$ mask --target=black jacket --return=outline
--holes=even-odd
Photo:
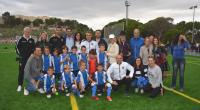
[[[26,38],[22,37],[18,40],[17,45],[17,52],[22,59],[27,60],[32,53],[33,53],[35,46],[35,42],[33,38],[29,38],[28,41]]]
[[[98,45],[103,44],[105,45],[105,50],[107,50],[108,46],[107,42],[102,38],[100,38],[100,42],[99,40]]]
[[[58,48],[61,52],[61,49],[64,44],[64,38],[62,37],[58,38],[60,37],[53,36],[55,37],[51,37],[49,41],[49,46],[52,54],[54,50],[56,48]]]

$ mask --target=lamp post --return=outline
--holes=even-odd
[[[192,6],[188,9],[193,9],[193,21],[192,34],[192,43],[194,43],[194,32],[195,24],[194,26],[195,14],[195,9],[199,6],[195,5],[193,6]]]
[[[127,1],[129,0],[125,0],[126,13],[126,29],[128,25],[128,8],[130,5],[131,4]]]

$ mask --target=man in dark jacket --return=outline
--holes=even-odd
[[[58,48],[60,52],[61,50],[61,48],[64,44],[64,39],[61,34],[62,32],[62,28],[60,27],[56,27],[55,32],[55,33],[49,40],[49,46],[52,54],[54,52],[52,51],[56,48]]]
[[[97,45],[104,44],[105,46],[106,51],[108,46],[107,43],[102,37],[102,35],[100,30],[96,30],[95,33],[95,41],[99,44]]]
[[[31,28],[29,27],[25,27],[23,31],[23,36],[18,40],[16,46],[17,44],[17,53],[19,56],[20,57],[19,62],[19,69],[18,82],[18,86],[17,91],[20,92],[22,88],[24,77],[24,71],[25,65],[29,57],[33,52],[35,46],[35,42],[33,38],[31,38]]]

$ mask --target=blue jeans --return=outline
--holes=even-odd
[[[176,86],[176,82],[178,70],[180,74],[179,75],[179,81],[180,89],[184,89],[184,78],[185,64],[185,59],[184,58],[182,59],[173,59],[172,63],[173,67],[173,72],[172,81],[172,85],[171,85],[174,89]]]
[[[148,83],[148,79],[144,77],[138,77],[140,78],[136,78],[131,82],[131,86],[134,88],[144,89],[146,87]]]
[[[27,80],[28,84],[26,89],[30,92],[33,92],[37,90],[36,87],[37,86],[30,81],[32,80]],[[39,76],[35,78],[33,79],[37,81],[39,80],[41,76]]]

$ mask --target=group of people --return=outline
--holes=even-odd
[[[75,34],[72,33],[72,29],[68,28],[65,31],[66,34],[62,35],[62,27],[56,27],[55,32],[49,40],[46,32],[41,33],[38,41],[36,43],[31,37],[31,27],[24,27],[23,35],[17,42],[16,49],[20,58],[19,63],[19,69],[18,86],[17,91],[21,91],[24,79],[28,84],[24,87],[24,95],[29,95],[30,92],[38,91],[40,93],[46,93],[47,98],[51,98],[52,94],[64,94],[68,96],[72,93],[82,98],[90,88],[92,92],[92,99],[99,100],[99,97],[105,92],[107,101],[112,101],[111,94],[112,91],[118,91],[121,85],[125,85],[125,95],[129,97],[130,89],[133,87],[136,93],[140,92],[142,94],[146,92],[150,93],[150,97],[154,98],[160,94],[163,95],[163,79],[166,75],[166,71],[168,71],[167,56],[167,52],[164,46],[160,42],[158,37],[151,35],[144,38],[141,37],[139,29],[134,29],[130,41],[127,41],[125,34],[123,31],[117,37],[113,34],[109,34],[109,42],[102,38],[101,31],[99,30],[95,31],[95,37],[93,40],[93,33],[89,31],[85,33],[85,40],[79,31]],[[188,47],[188,43],[184,35],[180,34],[172,45],[171,51],[173,58],[173,74],[172,87],[175,88],[176,84],[177,71],[180,70],[181,79],[180,80],[181,90],[183,90],[184,84],[183,75],[184,77],[184,67],[185,63],[184,54],[184,50]]]

